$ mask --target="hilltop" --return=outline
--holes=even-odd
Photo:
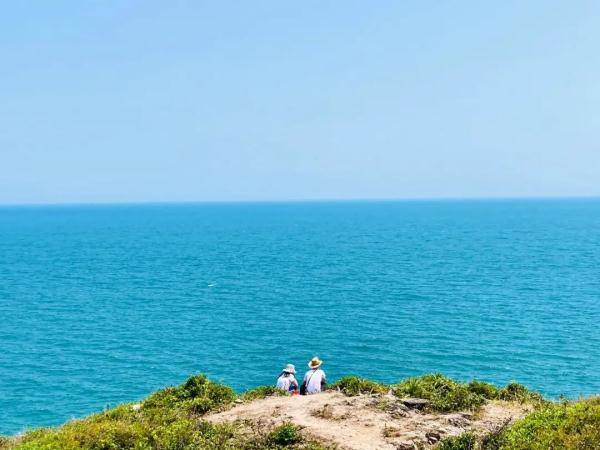
[[[287,396],[271,387],[260,387],[238,395],[229,387],[213,382],[201,375],[191,377],[182,385],[157,391],[140,403],[126,404],[82,419],[69,422],[60,427],[32,430],[20,436],[0,438],[1,450],[118,450],[269,449],[388,449],[491,450],[556,448],[567,449],[600,449],[600,397],[572,402],[551,402],[515,383],[499,388],[491,384],[478,381],[463,383],[435,374],[403,380],[397,384],[387,385],[353,376],[342,378],[323,393],[311,396]]]

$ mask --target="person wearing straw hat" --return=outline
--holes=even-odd
[[[321,392],[326,384],[326,375],[324,371],[320,368],[323,362],[316,356],[309,361],[308,366],[310,370],[306,372],[300,392],[302,394],[315,394]]]
[[[295,377],[296,372],[294,364],[287,364],[285,368],[282,371],[277,380],[276,386],[277,388],[289,393],[293,393],[298,390],[298,383]]]

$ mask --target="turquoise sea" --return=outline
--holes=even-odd
[[[476,378],[501,383],[517,380],[550,396],[600,393],[600,200],[502,200],[494,201],[338,202],[309,203],[0,207],[0,433],[15,433],[27,427],[56,424],[125,401],[140,399],[155,389],[183,381],[189,374],[201,372],[240,389],[273,382],[280,369],[289,361],[302,369],[313,354],[321,357],[330,380],[350,372],[388,382],[435,370],[460,379]]]

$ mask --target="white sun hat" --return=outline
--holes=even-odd
[[[296,373],[295,366],[292,364],[287,364],[285,368],[284,367],[283,372],[294,374]]]

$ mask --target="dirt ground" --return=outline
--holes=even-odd
[[[237,405],[233,408],[224,412],[209,415],[206,419],[215,422],[243,421],[270,427],[286,422],[291,422],[301,427],[305,433],[323,442],[335,445],[341,449],[367,450],[372,449],[413,449],[432,448],[442,438],[461,434],[466,431],[487,432],[494,431],[523,416],[527,411],[526,407],[518,404],[502,402],[490,402],[475,414],[467,412],[430,414],[414,409],[407,409],[400,400],[391,395],[377,396],[362,395],[355,397],[347,397],[337,391],[308,396],[273,397]]]

